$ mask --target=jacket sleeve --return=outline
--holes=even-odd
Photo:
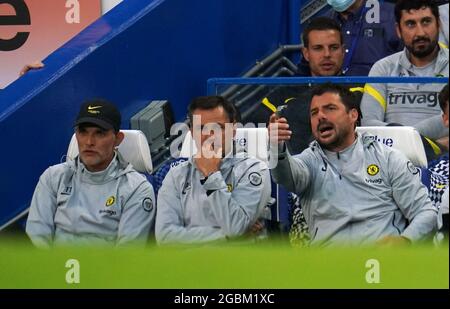
[[[363,126],[384,126],[388,123],[385,122],[385,114],[387,106],[386,99],[387,95],[387,91],[386,84],[373,84],[367,83],[364,88],[364,94],[361,103],[361,109],[362,117],[361,122]],[[382,63],[377,61],[373,66],[369,74],[370,77],[383,76],[388,76],[386,72],[382,68]]]
[[[53,187],[52,183],[51,168],[49,168],[42,174],[36,187],[33,195],[31,204],[26,225],[26,232],[34,245],[41,248],[49,248],[52,244],[55,231],[54,217],[56,212],[57,204],[57,189]]]
[[[166,176],[158,193],[158,206],[156,218],[155,233],[156,240],[158,244],[190,244],[211,242],[216,240],[225,239],[225,235],[219,227],[203,226],[186,227],[184,223],[183,208],[180,195],[180,191],[176,184],[173,171],[175,169],[171,169]]]
[[[284,144],[284,146],[275,147],[271,146],[269,155],[271,164],[270,165],[273,179],[276,183],[281,185],[291,192],[294,192],[300,194],[306,190],[309,186],[311,177],[311,172],[306,162],[306,158],[307,156],[305,151],[300,154],[293,157],[289,153]]]
[[[210,207],[215,218],[218,223],[227,237],[233,237],[243,235],[258,218],[262,211],[269,201],[271,188],[269,171],[264,163],[257,161],[248,168],[240,177],[235,187],[230,189],[228,188],[220,171],[218,171],[209,176],[202,187],[207,191],[208,198],[205,202],[205,207]]]
[[[419,170],[400,152],[394,151],[389,155],[388,171],[392,186],[393,197],[402,212],[409,222],[407,228],[403,231],[402,235],[414,242],[420,240],[429,235],[436,229],[437,217],[437,211],[429,199],[426,187],[421,183]]]
[[[414,125],[414,126],[418,131],[421,135],[428,137],[434,140],[441,138],[445,136],[448,136],[448,128],[445,127],[442,120],[442,116],[440,115],[436,115],[429,118],[423,120]]]
[[[123,207],[122,213],[119,224],[116,245],[119,246],[134,244],[135,245],[144,245],[147,241],[149,235],[154,225],[156,211],[155,202],[156,202],[153,188],[149,182],[144,180],[128,198]]]

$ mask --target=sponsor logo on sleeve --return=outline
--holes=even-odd
[[[151,212],[153,209],[153,202],[151,198],[145,198],[142,203],[142,208],[143,206],[144,211],[149,212]]]
[[[261,175],[257,172],[253,172],[249,174],[249,180],[252,185],[257,186],[261,185],[262,181],[262,179]]]

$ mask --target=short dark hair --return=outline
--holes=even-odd
[[[354,108],[358,113],[358,117],[356,125],[360,125],[360,121],[362,116],[360,109],[360,105],[354,93],[349,90],[348,88],[337,84],[326,83],[315,86],[312,90],[311,97],[312,98],[315,96],[321,96],[326,93],[338,94],[346,108],[347,113]]]
[[[341,44],[344,42],[341,27],[335,20],[325,17],[318,17],[313,19],[312,19],[308,25],[305,28],[302,35],[303,47],[307,48],[309,44],[309,33],[312,31],[317,30],[321,31],[326,30],[335,30],[339,32],[340,36]]]
[[[449,84],[446,84],[442,90],[440,91],[439,96],[439,104],[442,111],[444,112],[444,111],[448,104],[449,100]]]
[[[439,9],[435,1],[431,0],[398,0],[395,6],[395,15],[396,21],[399,25],[402,15],[402,11],[404,10],[408,12],[411,10],[418,10],[422,8],[430,8],[438,23],[439,23]]]
[[[232,123],[240,121],[240,117],[239,113],[233,103],[232,103],[223,97],[219,96],[201,96],[193,99],[188,107],[188,115],[189,121],[192,125],[193,117],[193,112],[197,109],[207,110],[214,109],[218,107],[223,107],[228,116],[230,122]]]

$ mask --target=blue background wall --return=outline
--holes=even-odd
[[[0,175],[0,226],[27,208],[39,176],[48,166],[59,163],[66,151],[70,138],[73,133],[72,125],[81,103],[85,98],[102,97],[110,99],[119,106],[123,115],[123,128],[129,128],[129,118],[152,99],[170,99],[177,121],[185,117],[186,106],[192,97],[206,94],[206,79],[213,77],[227,77],[238,76],[248,69],[259,59],[267,55],[280,44],[298,42],[288,42],[289,32],[289,8],[299,3],[293,0],[140,0],[136,1],[125,1],[45,60],[45,69],[27,74],[0,93],[0,161],[2,165]]]

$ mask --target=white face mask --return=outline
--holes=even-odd
[[[334,10],[338,12],[342,12],[348,9],[356,0],[327,0],[327,3],[331,6],[332,6]]]

